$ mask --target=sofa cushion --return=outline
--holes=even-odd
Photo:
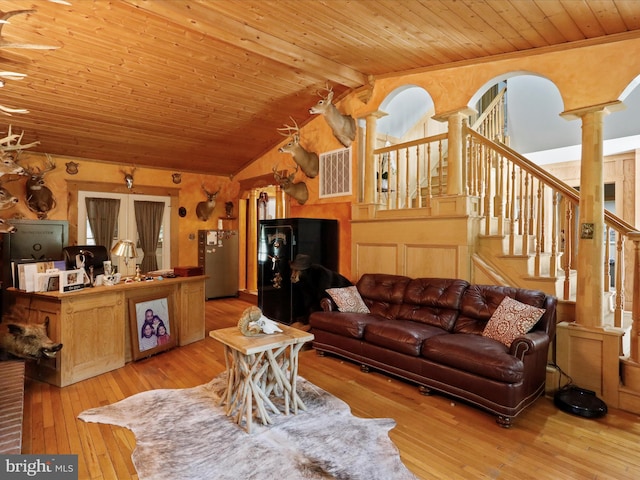
[[[405,276],[386,274],[363,274],[357,283],[357,288],[370,312],[388,318],[395,318],[402,303],[405,289],[411,278]]]
[[[428,338],[439,335],[446,335],[446,332],[440,328],[416,322],[392,319],[370,324],[365,327],[364,336],[365,341],[391,350],[413,356],[419,356],[421,351],[423,341]]]
[[[435,362],[501,382],[515,383],[522,381],[524,377],[524,364],[520,359],[508,353],[508,349],[504,344],[484,336],[472,334],[447,334],[429,338],[424,341],[421,353],[423,357]]]
[[[483,336],[499,341],[509,348],[516,337],[526,334],[531,329],[544,313],[545,309],[535,307],[518,301],[509,297],[505,297],[491,317],[483,332]]]
[[[403,303],[396,318],[415,321],[435,326],[451,332],[458,316],[462,295],[470,283],[463,280],[435,278],[418,278],[410,281],[405,290]]]
[[[342,336],[360,339],[364,337],[365,326],[372,324],[385,321],[385,319],[371,314],[353,313],[345,313],[332,311],[330,312],[313,312],[309,318],[309,322],[312,332],[316,329],[327,331]]]
[[[363,313],[369,313],[369,309],[363,301],[356,287],[354,286],[348,286],[350,287],[336,288],[331,288],[326,290],[336,304],[340,312]]]

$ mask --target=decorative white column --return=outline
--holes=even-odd
[[[257,189],[251,189],[249,197],[247,216],[248,236],[251,240],[247,242],[247,289],[251,291],[257,290],[257,269],[258,271],[257,260],[258,257],[257,252],[258,246],[256,241],[258,233],[257,194]]]
[[[577,252],[576,321],[582,325],[589,326],[600,326],[604,325],[605,309],[604,259],[605,251],[603,149],[603,127],[604,117],[611,112],[622,107],[621,102],[616,102],[588,107],[563,113],[564,118],[580,118],[582,122],[582,145],[579,210],[577,239]]]
[[[363,199],[365,204],[370,204],[374,203],[375,197],[375,161],[373,153],[376,147],[377,125],[377,120],[380,116],[379,112],[374,112],[367,115],[365,119],[366,123],[366,139],[364,165],[364,195]]]
[[[377,119],[387,115],[386,113],[379,111],[368,113],[365,118],[366,130],[366,138],[364,144],[364,172],[357,172],[358,178],[357,185],[362,188],[362,203],[353,205],[352,210],[352,219],[366,219],[375,217],[376,205],[375,191],[376,185],[374,152],[376,148],[377,128]]]
[[[562,113],[564,118],[580,118],[582,122],[582,146],[580,192],[577,240],[577,276],[575,322],[560,322],[557,329],[557,363],[579,386],[596,392],[610,407],[618,407],[620,400],[619,392],[620,376],[620,347],[624,330],[605,324],[605,291],[604,268],[605,244],[603,167],[603,117],[622,105],[619,101]]]
[[[463,175],[464,171],[464,160],[463,155],[464,149],[463,145],[464,139],[462,129],[464,122],[468,117],[469,113],[465,110],[452,113],[448,117],[448,142],[447,187],[447,194],[452,195],[458,195],[465,194],[464,181]]]
[[[476,113],[473,109],[464,106],[464,108],[435,116],[433,118],[438,121],[442,122],[446,121],[448,125],[448,147],[447,170],[447,195],[466,195],[465,178],[464,138],[463,129],[463,125],[469,116]]]

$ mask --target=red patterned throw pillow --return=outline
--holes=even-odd
[[[526,334],[544,314],[545,309],[535,307],[518,301],[509,297],[505,297],[495,311],[486,325],[482,335],[498,341],[509,347],[516,337]]]
[[[351,313],[371,313],[362,299],[356,287],[354,286],[350,286],[348,287],[327,289],[326,291],[337,305],[340,312]]]

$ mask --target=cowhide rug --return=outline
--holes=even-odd
[[[134,433],[137,445],[132,455],[133,462],[141,480],[173,479],[205,480],[240,479],[327,479],[400,480],[417,478],[401,462],[396,446],[391,441],[387,433],[396,425],[394,419],[364,419],[353,416],[347,404],[302,378],[298,382],[299,394],[308,409],[295,415],[272,415],[274,425],[266,426],[254,422],[253,433],[249,434],[225,415],[218,402],[225,384],[223,374],[207,384],[187,389],[160,389],[140,393],[108,406],[85,410],[78,417],[87,422],[106,423],[128,428]]]

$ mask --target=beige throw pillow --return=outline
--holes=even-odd
[[[348,287],[327,289],[326,291],[337,305],[340,312],[361,313],[371,313],[362,299],[356,287],[354,286],[350,286]]]
[[[486,325],[482,335],[493,339],[499,341],[509,347],[516,337],[526,334],[532,328],[545,312],[545,309],[535,307],[518,301],[509,297],[505,297],[497,308],[487,324]]]

